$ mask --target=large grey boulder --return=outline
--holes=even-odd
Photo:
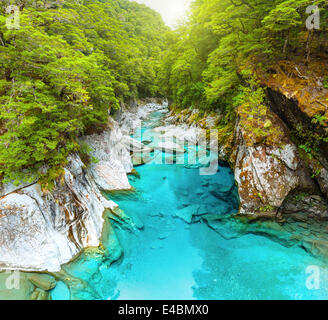
[[[106,209],[114,210],[117,206],[114,202],[106,200],[100,193],[95,183],[91,177],[83,168],[84,166],[78,156],[71,156],[69,165],[65,169],[65,173],[61,182],[56,182],[54,190],[50,192],[43,192],[38,183],[22,188],[18,191],[4,196],[0,201],[0,268],[5,269],[16,269],[28,271],[47,271],[54,272],[60,270],[61,265],[69,261],[85,247],[97,247],[102,233],[103,225],[103,214]]]

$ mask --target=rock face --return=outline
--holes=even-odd
[[[225,141],[218,137],[222,144],[217,147],[217,158],[228,161],[234,170],[240,199],[240,214],[249,215],[256,217],[262,216],[266,217],[277,215],[279,210],[287,196],[292,192],[299,192],[304,191],[314,195],[320,193],[311,175],[311,171],[300,156],[298,148],[291,140],[288,128],[278,116],[267,107],[262,110],[258,110],[258,117],[255,122],[249,112],[239,108],[237,112],[238,118],[232,135]],[[194,128],[194,132],[198,132],[198,140],[200,135],[199,127],[211,129],[213,125],[219,122],[220,115],[200,115],[194,110],[186,110],[175,114],[173,109],[168,116],[169,123],[173,124],[185,122],[190,126],[184,129],[185,133]],[[326,180],[323,169],[317,179],[322,190]],[[163,130],[162,135],[169,135]]]
[[[109,191],[126,190],[130,190],[131,188],[127,178],[127,173],[131,173],[133,166],[131,159],[129,150],[126,148],[125,139],[126,139],[123,135],[117,122],[111,119],[109,121],[110,130],[105,131],[100,134],[94,134],[85,137],[81,140],[91,148],[91,156],[97,160],[97,163],[92,164],[89,171],[91,176],[93,177],[99,189]]]
[[[185,124],[181,124],[177,126],[173,125],[163,126],[150,130],[149,135],[153,136],[159,140],[166,141],[173,141],[174,138],[181,143],[186,142],[190,145],[195,145],[198,143],[203,141],[206,136],[206,132],[201,129],[194,126],[189,126]]]
[[[327,114],[327,104],[328,90],[323,87],[319,80],[323,75],[323,65],[319,64],[312,66],[299,65],[291,61],[281,61],[267,74],[262,74],[259,70],[258,77],[265,88],[269,104],[267,110],[262,109],[264,116],[260,116],[261,112],[256,112],[256,121],[250,119],[249,112],[242,112],[240,107],[237,112],[238,120],[235,131],[231,161],[235,169],[235,175],[238,183],[241,202],[240,214],[258,214],[263,215],[276,214],[278,210],[291,192],[304,192],[309,195],[323,195],[328,198],[328,148],[327,137],[328,129]],[[254,132],[268,132],[258,139],[254,139]],[[303,206],[309,215],[314,214],[307,206]],[[293,132],[293,141],[297,141],[298,148],[292,141],[290,132]],[[318,122],[316,116],[323,120]],[[252,127],[252,121],[257,124]],[[258,107],[252,105],[253,109]],[[281,212],[285,211],[281,207]]]
[[[56,182],[55,189],[50,193],[43,193],[39,185],[35,184],[20,189],[1,198],[0,203],[0,268],[17,269],[29,271],[59,271],[62,264],[66,263],[83,248],[91,246],[98,246],[103,227],[103,214],[106,209],[114,210],[117,205],[103,198],[93,180],[84,167],[78,156],[72,156],[61,182]]]
[[[326,65],[325,61],[316,61],[307,65],[297,63],[293,61],[285,61],[281,61],[273,68],[271,73],[264,75],[259,72],[259,78],[262,83],[267,89],[267,95],[270,102],[270,107],[274,113],[278,115],[290,129],[294,131],[300,144],[308,147],[307,152],[303,152],[302,156],[319,186],[322,193],[328,199],[328,144],[327,140],[328,134],[328,107],[327,103],[328,95],[328,90],[323,84],[323,80],[326,75]]]
[[[146,146],[142,143],[134,139],[129,136],[124,136],[122,142],[125,147],[131,152],[134,153],[141,153],[145,154],[150,153],[154,151],[153,148],[148,147]]]
[[[319,126],[314,124],[311,117],[317,112],[322,113],[322,108],[318,108],[314,103],[308,103],[308,107],[301,105],[302,101],[297,100],[296,97],[291,97],[291,93],[278,88],[273,87],[273,89],[268,89],[267,93],[270,100],[273,111],[288,125],[288,127],[296,131],[300,131],[306,137],[312,137],[313,141],[317,140],[315,133],[323,137],[327,134],[327,125]],[[307,165],[314,175],[322,193],[328,198],[328,143],[322,141],[318,143],[319,154],[313,158],[308,158],[306,154],[304,154],[304,158],[306,158]],[[322,97],[326,98],[328,90],[323,90],[321,100],[325,101]],[[305,87],[303,90],[308,94],[309,88]],[[316,101],[321,101],[318,97]]]
[[[298,222],[305,222],[309,220],[314,218],[318,221],[328,221],[328,209],[326,201],[320,196],[316,195],[307,195],[303,194],[292,197],[286,201],[285,201],[281,208],[282,213],[286,215],[290,215],[291,218]],[[300,217],[300,213],[306,212],[306,217]]]
[[[315,190],[316,187],[308,171],[303,166],[298,154],[296,146],[289,140],[287,133],[281,138],[280,145],[255,144],[248,145],[246,136],[248,132],[238,123],[235,131],[234,152],[231,158],[234,160],[235,176],[238,186],[240,201],[240,213],[250,215],[255,214],[261,216],[275,215],[287,196],[294,190]],[[282,122],[275,116],[275,126],[281,126],[282,132],[286,132]]]

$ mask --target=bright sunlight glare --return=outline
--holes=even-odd
[[[188,9],[191,2],[191,0],[135,0],[136,2],[145,4],[158,12],[162,15],[164,21],[168,26],[173,27],[175,26],[179,19],[183,17]]]

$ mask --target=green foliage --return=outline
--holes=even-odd
[[[108,118],[109,112],[119,108],[119,101],[148,96],[157,96],[158,89],[155,79],[157,74],[159,54],[164,48],[163,35],[167,30],[159,15],[145,6],[126,0],[82,0],[78,3],[73,0],[36,1],[20,0],[20,29],[7,30],[6,25],[5,2],[0,12],[0,176],[6,181],[13,180],[17,183],[35,179],[50,180],[61,174],[69,153],[80,152],[83,159],[88,161],[87,150],[77,143],[79,136],[105,126]]]
[[[321,170],[321,168],[317,168],[314,172],[311,177],[314,178],[318,177],[321,173],[322,168]]]
[[[300,149],[305,152],[306,156],[311,160],[314,158],[317,158],[318,154],[320,151],[322,144],[324,144],[328,142],[328,135],[326,134],[323,135],[319,133],[314,130],[308,129],[303,128],[300,124],[293,133],[295,139]]]
[[[328,76],[324,78],[323,85],[325,89],[328,89]]]
[[[81,159],[84,164],[88,166],[89,165],[92,163],[97,163],[100,161],[94,157],[90,155],[92,150],[88,144],[84,142],[80,142],[79,145],[80,149],[79,151]]]
[[[192,107],[209,109],[224,113],[231,109],[240,94],[240,86],[246,87],[245,78],[242,74],[242,70],[247,69],[261,68],[268,69],[276,60],[283,59],[290,55],[303,55],[305,62],[307,40],[309,33],[305,26],[307,6],[315,4],[322,8],[321,32],[314,32],[313,37],[317,42],[318,52],[322,51],[322,47],[328,43],[325,39],[328,17],[328,5],[326,1],[322,0],[311,2],[307,0],[276,0],[272,1],[250,0],[194,0],[192,4],[188,19],[176,30],[166,34],[167,49],[162,55],[162,62],[159,75],[159,80],[163,95],[168,96],[176,105],[186,108]],[[195,85],[203,90],[194,91]]]
[[[328,120],[326,116],[319,114],[317,114],[317,116],[316,114],[312,120],[312,123],[315,124],[324,125],[327,120]]]
[[[298,202],[298,201],[302,201],[308,196],[310,195],[304,192],[299,192],[299,193],[294,196],[293,195],[294,200]]]
[[[259,211],[265,213],[274,211],[276,209],[272,206],[268,205],[266,206],[260,207]]]

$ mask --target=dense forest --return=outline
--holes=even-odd
[[[0,126],[1,133],[0,154],[0,174],[5,180],[22,180],[40,178],[50,181],[61,173],[67,157],[72,152],[88,152],[78,142],[78,137],[82,134],[101,128],[106,124],[109,112],[114,112],[119,106],[120,101],[128,101],[133,98],[158,95],[158,88],[155,81],[159,63],[159,55],[164,48],[164,34],[168,29],[164,24],[160,15],[147,7],[127,0],[86,0],[82,1],[70,0],[47,0],[41,1],[21,0],[14,3],[19,7],[19,28],[16,28],[14,18],[7,27],[10,16],[5,10],[12,0],[2,4],[0,15]]]
[[[232,133],[237,108],[243,106],[246,113],[264,113],[265,93],[258,80],[258,74],[270,72],[271,68],[279,61],[291,59],[309,65],[328,57],[328,5],[326,0],[311,1],[303,0],[193,0],[187,19],[174,31],[165,26],[159,14],[145,6],[126,0],[63,0],[43,1],[21,0],[15,2],[19,8],[19,28],[9,28],[6,24],[9,15],[5,8],[13,1],[2,1],[0,16],[0,165],[0,175],[4,181],[41,178],[50,181],[60,174],[68,155],[73,152],[86,153],[85,147],[78,143],[78,136],[105,127],[108,114],[118,109],[121,102],[133,99],[154,96],[166,97],[178,108],[192,108],[215,112],[221,114],[221,121],[218,125],[223,136]],[[319,30],[306,28],[305,21],[313,11],[307,12],[307,6],[319,5],[321,21]],[[328,70],[321,70],[326,73],[321,85],[328,87]],[[325,120],[322,115],[318,115],[317,121]]]
[[[328,53],[328,39],[327,35],[328,19],[328,4],[326,0],[321,0],[313,2],[305,0],[274,0],[270,1],[252,0],[195,0],[192,4],[188,20],[175,31],[170,33],[167,38],[168,48],[163,59],[161,74],[162,82],[165,87],[164,94],[169,97],[178,105],[184,107],[214,108],[218,107],[225,108],[240,104],[241,85],[246,83],[255,66],[267,70],[278,60],[298,56],[304,58],[304,62],[309,62],[311,55]],[[321,17],[320,30],[307,30],[305,23],[310,14],[305,13],[307,8],[311,4],[319,5]]]

